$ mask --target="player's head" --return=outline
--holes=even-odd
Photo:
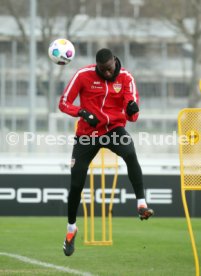
[[[98,74],[103,78],[107,80],[112,80],[115,73],[116,65],[116,60],[111,50],[106,48],[102,48],[104,49],[100,49],[96,54],[96,62]]]

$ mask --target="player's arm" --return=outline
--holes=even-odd
[[[74,117],[78,117],[79,116],[79,112],[81,109],[81,107],[79,106],[73,105],[74,100],[76,99],[81,88],[81,84],[80,82],[78,73],[74,75],[74,76],[70,81],[67,86],[66,86],[60,99],[59,105],[59,109],[63,112],[70,115]]]
[[[79,106],[77,106],[73,105],[74,100],[75,100],[78,95],[78,94],[81,89],[81,81],[79,80],[79,76],[77,73],[71,80],[64,90],[64,91],[60,99],[59,108],[61,111],[74,117],[82,117],[90,126],[95,127],[99,122],[99,121],[95,115],[91,113],[84,109],[83,109]]]
[[[139,113],[139,96],[138,92],[134,79],[131,74],[128,74],[125,79],[124,90],[124,108],[126,116],[126,119],[129,121],[135,121],[138,119]]]

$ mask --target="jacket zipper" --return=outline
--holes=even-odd
[[[106,92],[104,97],[103,100],[101,108],[101,112],[106,116],[107,120],[106,130],[109,131],[108,127],[110,120],[109,121],[109,116],[104,112],[103,111],[103,107],[105,103],[106,98],[108,94],[108,86],[107,81],[105,81],[106,87]]]

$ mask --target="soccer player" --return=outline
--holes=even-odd
[[[121,67],[120,60],[114,55],[110,49],[102,48],[96,54],[96,64],[89,65],[77,71],[64,90],[59,103],[59,109],[63,112],[75,117],[80,117],[77,128],[72,155],[71,176],[71,184],[68,199],[68,217],[67,232],[63,248],[65,255],[68,256],[72,255],[74,251],[74,243],[77,232],[76,217],[81,195],[85,182],[89,165],[101,147],[107,148],[118,155],[123,158],[127,166],[128,176],[134,190],[137,200],[137,208],[139,216],[141,220],[147,219],[153,214],[153,210],[148,207],[145,200],[141,167],[138,162],[133,142],[131,137],[125,129],[126,121],[136,122],[139,114],[139,96],[133,76],[128,71]],[[79,95],[80,105],[76,106],[72,103]],[[88,143],[85,139],[88,138]]]

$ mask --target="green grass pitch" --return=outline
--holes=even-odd
[[[79,230],[76,240],[76,252],[70,257],[65,257],[62,250],[62,247],[66,229],[66,218],[62,217],[0,217],[0,275],[79,275],[79,270],[81,275],[118,276],[178,276],[176,275],[188,276],[195,275],[194,260],[185,218],[152,218],[147,221],[141,221],[137,218],[113,218],[113,246],[87,246],[83,244],[83,218],[78,218],[77,223]],[[199,257],[201,256],[201,219],[192,219],[192,223],[196,241]],[[6,253],[18,255],[33,259],[44,263],[53,264],[53,267],[46,267],[26,262],[1,254]],[[97,227],[96,233],[100,234],[101,228],[101,219],[97,218],[95,222]],[[55,266],[76,270],[76,273],[56,270]]]

